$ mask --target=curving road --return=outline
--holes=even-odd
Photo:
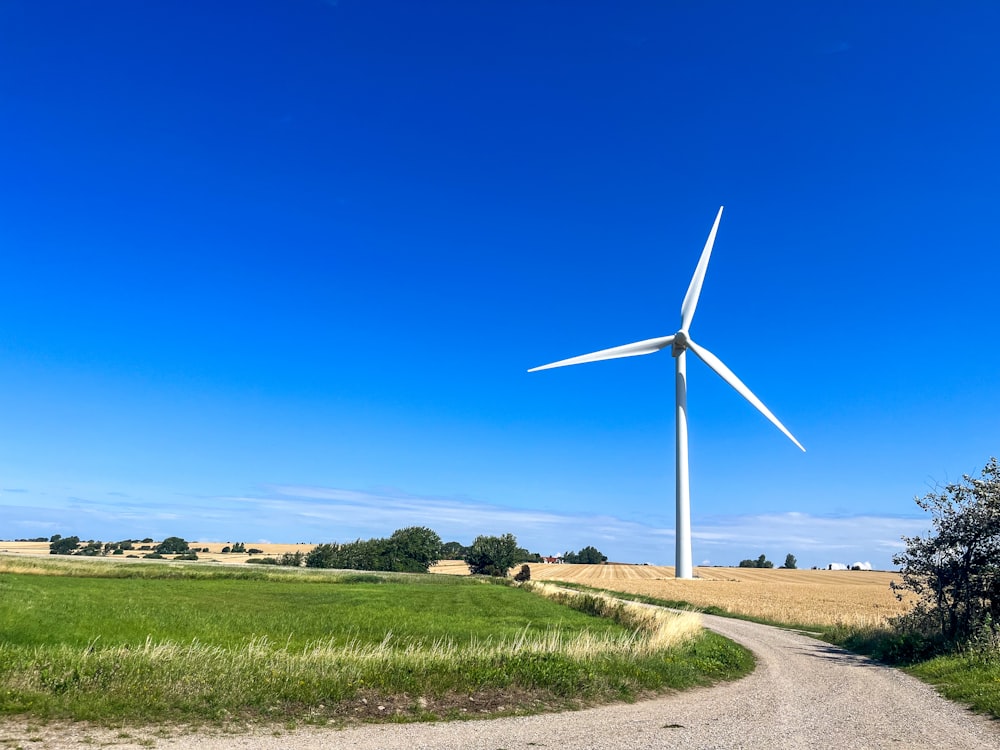
[[[344,730],[305,730],[276,734],[181,737],[155,740],[155,748],[166,750],[303,750],[317,747],[368,750],[524,750],[543,747],[564,750],[645,750],[677,748],[688,750],[817,750],[823,748],[927,750],[997,750],[1000,746],[1000,722],[984,719],[942,699],[931,688],[904,674],[802,635],[744,621],[704,616],[705,626],[750,648],[759,659],[755,673],[739,681],[634,704],[608,706],[582,711],[526,717],[430,724],[373,725]],[[44,748],[55,748],[102,744],[102,738],[73,736],[66,732],[45,737]],[[115,748],[129,748],[130,740],[120,737],[110,741]]]

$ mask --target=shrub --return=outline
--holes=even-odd
[[[523,564],[519,572],[514,576],[514,580],[520,582],[525,582],[530,580],[531,576],[530,566],[526,564]]]
[[[285,552],[278,559],[277,564],[282,566],[301,567],[306,556],[300,551],[296,551],[293,553]]]

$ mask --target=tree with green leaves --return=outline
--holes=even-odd
[[[80,538],[76,536],[63,537],[59,535],[54,535],[50,544],[50,554],[59,555],[69,555],[74,554],[80,543]]]
[[[739,567],[746,568],[764,568],[768,569],[773,568],[773,561],[767,560],[765,555],[761,554],[756,560],[746,559],[743,560],[739,563]]]
[[[607,557],[600,552],[596,547],[590,546],[586,546],[577,553],[577,559],[579,563],[590,564],[599,564],[607,562]]]
[[[466,556],[466,561],[472,574],[486,575],[505,578],[509,570],[517,562],[517,542],[515,536],[509,533],[501,536],[479,536],[475,539]]]
[[[450,541],[442,545],[441,559],[448,560],[463,560],[469,548],[456,541]]]
[[[189,544],[183,538],[172,536],[166,538],[154,548],[154,551],[163,554],[180,554],[189,551]]]
[[[784,569],[797,569],[797,559],[793,554],[789,553],[786,557],[784,564],[781,567]]]
[[[1000,636],[1000,465],[994,456],[988,462],[978,477],[963,475],[963,479],[914,500],[921,509],[931,514],[932,531],[925,536],[903,537],[906,549],[892,558],[900,570],[902,584],[892,584],[901,599],[903,589],[917,594],[918,602],[911,613],[900,624],[951,644],[961,644],[980,637],[996,641]]]
[[[403,572],[427,572],[430,566],[436,564],[442,557],[442,543],[438,534],[429,528],[416,526],[396,530],[388,540],[388,553],[390,561],[391,570]]]

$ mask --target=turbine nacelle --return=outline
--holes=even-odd
[[[675,358],[685,351],[689,348],[689,338],[684,330],[681,330],[674,334],[671,353]]]

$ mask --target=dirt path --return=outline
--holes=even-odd
[[[305,730],[236,736],[186,736],[154,740],[157,750],[304,750],[317,747],[368,750],[518,750],[532,748],[635,750],[674,748],[694,749],[813,750],[824,748],[927,750],[996,750],[1000,745],[1000,723],[983,719],[940,698],[931,688],[904,674],[802,635],[748,622],[704,616],[706,626],[753,649],[759,660],[754,674],[737,682],[630,705],[619,705],[561,714],[493,720],[426,724],[374,725],[345,730]],[[59,748],[112,745],[116,748],[151,747],[116,733],[33,733],[34,740],[7,724],[0,732],[0,747]]]

